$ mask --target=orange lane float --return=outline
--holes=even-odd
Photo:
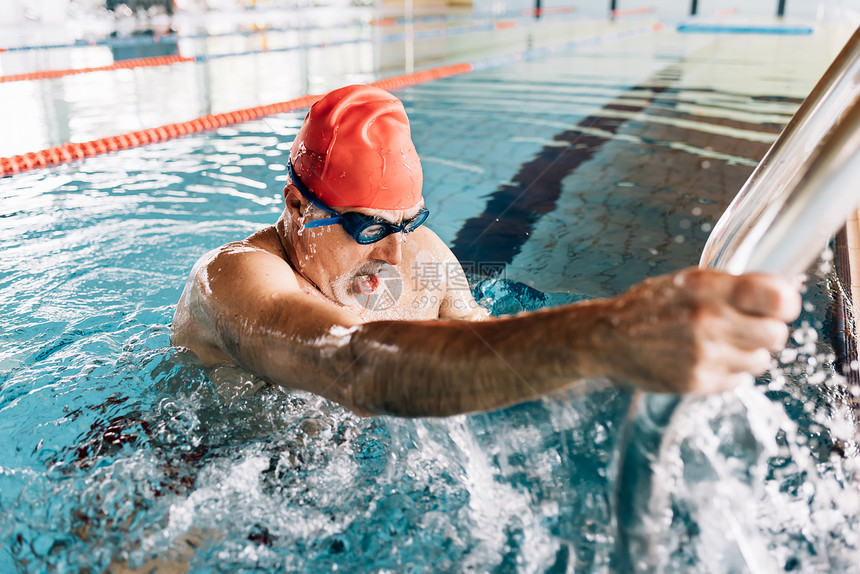
[[[43,150],[4,158],[0,158],[0,177],[28,170],[84,159],[84,158],[162,141],[238,123],[250,121],[261,117],[310,107],[320,96],[307,95],[288,101],[218,114],[209,115],[184,122],[170,124],[80,143],[68,143]],[[472,64],[466,63],[442,67],[384,79],[371,84],[387,90],[395,90],[403,87],[472,71]]]
[[[169,56],[159,56],[118,61],[106,66],[70,69],[50,70],[0,76],[0,83],[57,78],[72,75],[101,71],[109,71],[121,69],[130,69],[144,67],[162,66],[185,62],[194,62],[195,58],[176,55]]]
[[[0,178],[31,169],[75,161],[89,157],[214,129],[218,127],[244,122],[266,116],[310,107],[320,96],[307,95],[289,101],[207,116],[179,123],[175,123],[80,143],[67,143],[44,150],[8,157],[0,157]],[[510,60],[520,61],[530,53],[516,53],[507,58],[492,58],[482,61],[462,63],[384,79],[370,84],[388,90],[396,90],[403,87],[470,72],[476,69],[495,66]],[[572,41],[559,48],[565,49],[623,37],[664,28],[664,23],[657,22],[633,31],[618,31],[595,37]],[[539,53],[555,52],[558,47],[540,49]]]
[[[652,12],[652,8],[648,7],[641,8],[629,9],[623,10],[617,9],[610,11],[613,18],[636,15],[640,15],[647,14]]]

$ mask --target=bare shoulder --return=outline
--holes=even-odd
[[[235,304],[238,295],[253,293],[257,295],[264,295],[271,292],[296,291],[299,287],[295,272],[286,260],[276,234],[272,228],[267,228],[244,240],[226,244],[205,254],[197,263],[192,270],[186,290],[191,289],[199,292],[199,295],[215,300],[229,299]]]
[[[426,292],[425,296],[438,302],[438,318],[465,320],[484,320],[490,317],[489,312],[474,301],[468,281],[461,264],[451,250],[438,235],[429,228],[421,227],[411,234],[404,247],[404,260],[410,262],[410,268],[407,272],[415,285],[422,286]]]
[[[437,234],[426,226],[422,226],[406,236],[403,245],[403,261],[410,267],[409,272],[413,273],[422,268],[428,269],[434,267],[443,270],[453,267],[459,268],[459,262],[451,250]]]
[[[294,271],[282,256],[278,253],[277,236],[267,228],[242,241],[232,242],[207,252],[193,266],[176,309],[171,330],[171,340],[173,344],[190,349],[203,361],[210,364],[230,362],[223,350],[217,335],[219,325],[227,314],[246,316],[258,303],[279,293],[299,292],[299,285]]]
[[[307,292],[297,274],[288,262],[275,228],[267,228],[245,240],[227,244],[204,255],[193,268],[175,312],[171,333],[172,344],[191,350],[206,365],[237,364],[274,382],[284,382],[286,374],[302,367],[303,342],[323,340],[338,328],[350,328],[362,322],[359,318],[322,297]]]
[[[260,296],[287,291],[298,291],[300,288],[295,272],[283,256],[271,245],[253,236],[249,239],[224,245],[203,257],[193,272],[198,286],[205,288],[207,296],[219,300],[227,298],[235,304],[236,294],[254,294]]]
[[[445,260],[456,261],[455,256],[444,242],[436,233],[426,226],[422,226],[409,234],[404,244],[404,255],[407,257],[411,255],[415,256],[422,251],[429,252],[441,260]]]

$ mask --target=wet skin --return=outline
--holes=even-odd
[[[363,415],[441,416],[496,408],[562,389],[584,378],[607,376],[649,391],[711,393],[727,391],[767,368],[771,352],[783,347],[789,333],[785,323],[797,317],[801,301],[796,289],[776,277],[761,275],[733,276],[719,272],[689,269],[670,275],[649,279],[616,298],[596,300],[486,321],[488,314],[472,298],[453,253],[425,226],[405,236],[399,232],[371,245],[359,245],[339,226],[301,229],[309,205],[291,185],[285,189],[286,209],[277,223],[240,242],[230,243],[204,256],[194,267],[173,319],[172,342],[188,349],[207,365],[235,364],[271,382],[320,394]],[[408,210],[379,212],[354,209],[396,222],[411,217],[421,205]],[[386,291],[395,297],[380,298]]]

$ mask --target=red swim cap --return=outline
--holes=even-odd
[[[390,210],[408,209],[417,205],[421,198],[423,175],[419,159],[412,140],[408,120],[402,103],[393,95],[381,89],[365,85],[352,85],[335,90],[324,96],[311,107],[291,148],[290,154],[293,170],[305,185],[326,204],[333,207],[359,207]]]

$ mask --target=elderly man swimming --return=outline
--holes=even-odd
[[[494,319],[472,298],[459,263],[439,237],[422,224],[428,215],[422,197],[422,172],[403,105],[392,94],[372,86],[347,86],[327,94],[310,109],[290,151],[284,210],[276,224],[204,255],[193,268],[173,319],[172,342],[191,351],[207,365],[235,364],[270,382],[323,395],[362,415],[440,416],[496,408],[562,389],[584,378],[604,376],[631,383],[646,391],[710,393],[726,391],[767,368],[771,353],[786,344],[787,323],[798,316],[801,301],[795,289],[776,277],[761,275],[733,276],[719,272],[691,269],[647,280],[615,298],[595,300]]]

